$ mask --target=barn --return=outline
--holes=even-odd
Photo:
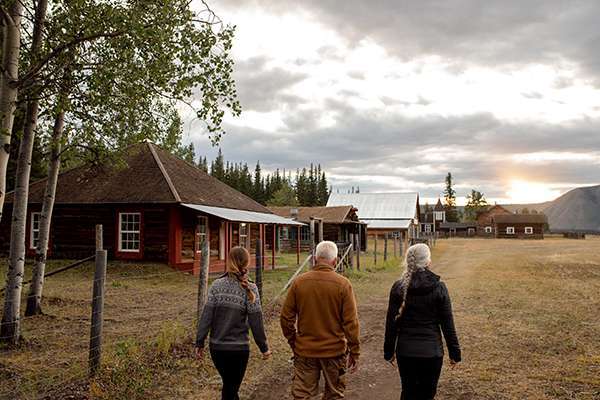
[[[310,231],[311,221],[313,221],[314,235],[317,239],[322,236],[323,240],[329,240],[345,246],[358,236],[362,251],[366,249],[366,224],[359,221],[356,207],[348,206],[324,207],[268,207],[274,214],[303,223],[305,226],[296,228],[284,227],[279,230],[279,245],[282,250],[310,250],[313,245],[313,239]]]
[[[439,233],[441,237],[445,237],[449,238],[454,237],[474,237],[477,232],[477,224],[474,222],[442,222],[439,227]]]
[[[151,143],[142,143],[129,147],[122,156],[122,162],[108,165],[86,165],[63,172],[59,177],[49,245],[49,257],[74,259],[88,257],[94,253],[96,223],[104,226],[104,243],[111,259],[165,262],[173,268],[197,273],[198,265],[196,251],[202,241],[207,240],[210,245],[210,268],[212,272],[223,271],[229,248],[240,244],[254,251],[257,240],[261,239],[264,254],[270,253],[263,264],[275,267],[275,246],[277,230],[279,226],[301,226],[301,223],[277,216],[265,207],[192,165]],[[28,210],[27,248],[33,254],[39,230],[39,219],[46,180],[31,183]],[[10,218],[3,218],[0,224],[0,251],[8,253]],[[4,213],[10,215],[12,194],[8,193]]]
[[[350,193],[344,194],[336,193],[332,193],[329,198],[327,206],[331,207],[351,204],[351,205],[359,210],[359,215],[360,221],[367,224],[367,232],[369,236],[379,236],[387,234],[405,239],[414,238],[418,236],[419,226],[419,218],[420,210],[418,193]]]
[[[494,228],[496,233],[496,238],[513,239],[544,239],[544,231],[547,224],[547,219],[545,215],[541,214],[501,214],[493,217]]]

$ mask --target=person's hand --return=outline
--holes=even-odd
[[[196,359],[200,361],[203,359],[204,355],[204,348],[202,347],[195,347],[195,355]]]
[[[262,353],[262,359],[265,360],[269,360],[272,356],[272,352],[269,350],[266,351],[268,352]]]
[[[458,363],[457,361],[451,359],[450,362],[450,367],[451,369],[455,369],[457,367]]]
[[[358,360],[356,359],[351,355],[349,355],[348,358],[347,367],[350,373],[355,373],[358,369]]]

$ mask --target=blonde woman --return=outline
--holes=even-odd
[[[214,281],[209,290],[208,300],[200,321],[196,346],[196,355],[199,360],[203,357],[206,337],[210,334],[209,347],[212,360],[222,379],[222,400],[239,400],[238,392],[244,377],[249,357],[249,329],[252,330],[254,340],[259,348],[265,360],[271,356],[264,328],[259,296],[256,285],[250,282],[248,278],[248,266],[250,257],[248,251],[242,247],[236,247],[231,250],[227,262],[227,273]]]
[[[405,270],[400,280],[395,282],[391,290],[386,322],[384,350],[384,359],[392,363],[397,359],[402,385],[401,400],[432,400],[435,396],[443,362],[443,353],[442,332],[447,345],[451,366],[461,361],[461,352],[454,324],[450,297],[446,285],[441,281],[439,276],[430,271],[431,255],[429,247],[424,244],[418,244],[409,248],[406,255]]]

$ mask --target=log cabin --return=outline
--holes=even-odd
[[[501,214],[493,217],[493,220],[496,238],[511,239],[544,239],[544,231],[547,224],[547,217],[542,214]]]
[[[224,271],[226,258],[231,247],[238,245],[247,247],[253,255],[257,240],[261,240],[265,266],[274,268],[276,263],[275,248],[277,229],[281,226],[303,226],[298,222],[277,216],[262,205],[156,145],[145,142],[128,147],[120,158],[121,162],[108,165],[85,165],[63,172],[59,176],[48,251],[50,257],[76,259],[91,256],[95,249],[95,224],[102,224],[104,228],[104,244],[111,259],[162,262],[178,270],[198,273],[200,243],[207,239],[209,246],[211,272]],[[33,255],[39,230],[39,220],[46,179],[30,184],[26,243],[29,255]],[[3,218],[0,224],[0,252],[7,254],[10,234],[10,218]],[[8,193],[3,215],[10,215],[12,208],[12,193]]]
[[[477,232],[477,224],[474,222],[445,222],[440,224],[439,231],[440,237],[444,237],[448,238],[455,237],[459,237],[463,238],[472,237],[476,236]]]
[[[274,214],[303,223],[305,226],[296,228],[288,227],[283,227],[280,231],[278,247],[285,251],[310,250],[314,244],[311,237],[310,228],[311,221],[314,221],[315,237],[335,242],[341,247],[347,246],[357,235],[361,250],[366,252],[366,224],[359,221],[356,207],[348,206],[324,207],[268,207]],[[321,236],[320,229],[323,231]]]

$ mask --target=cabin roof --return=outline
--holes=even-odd
[[[547,217],[543,214],[504,214],[500,215],[493,216],[495,223],[504,223],[525,224],[529,223],[532,224],[543,224],[547,223]]]
[[[358,193],[348,194],[332,193],[329,198],[327,206],[337,206],[351,204],[359,210],[360,220],[366,222],[371,226],[369,220],[411,220],[418,217],[419,199],[418,193]]]
[[[353,223],[358,221],[352,220],[351,211],[356,210],[353,206],[348,205],[344,206],[324,207],[293,207],[289,206],[285,207],[267,207],[276,215],[286,218],[294,218],[298,221],[306,223],[309,223],[311,218],[315,218],[322,219],[324,223],[342,224],[343,223]],[[297,209],[297,216],[295,217],[293,211]]]
[[[272,214],[267,208],[189,163],[175,156],[156,145],[145,142],[130,146],[124,151],[120,162],[102,165],[87,164],[62,172],[59,176],[56,195],[56,204],[95,204],[118,203],[130,204],[147,203],[186,203]],[[30,184],[29,203],[42,203],[46,183],[45,179]],[[12,202],[12,193],[8,193],[6,202]]]

